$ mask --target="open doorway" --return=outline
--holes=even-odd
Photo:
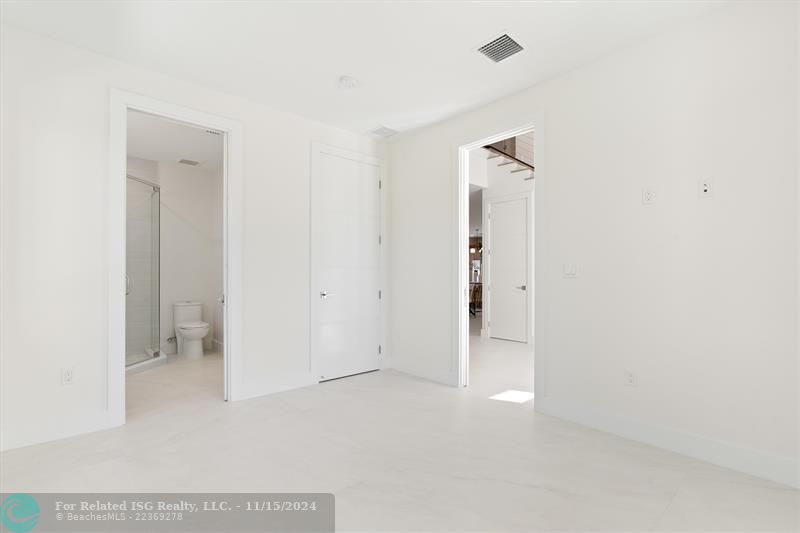
[[[535,181],[534,132],[531,127],[481,140],[461,148],[461,186],[469,195],[465,202],[466,211],[461,228],[461,269],[465,279],[466,308],[460,354],[461,385],[468,385],[475,393],[489,398],[523,403],[533,399],[534,375],[533,315],[534,311],[534,270],[533,263],[534,241],[534,185]]]
[[[109,264],[108,410],[112,426],[126,423],[126,415],[143,406],[155,409],[177,399],[186,404],[188,390],[197,401],[219,402],[241,398],[241,336],[242,180],[241,125],[236,121],[112,88],[111,95],[110,154],[108,232]],[[134,398],[133,381],[149,381],[152,385]]]
[[[197,394],[205,398],[224,398],[224,308],[223,251],[224,133],[132,109],[127,111],[126,202],[126,404],[128,414],[145,412],[166,386],[171,394],[179,392],[183,399]]]

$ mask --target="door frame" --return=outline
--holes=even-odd
[[[545,380],[545,367],[543,313],[540,309],[543,298],[536,298],[535,293],[544,287],[537,281],[542,275],[541,270],[536,268],[536,263],[540,261],[544,229],[543,220],[544,188],[541,181],[544,175],[544,123],[543,114],[533,112],[534,120],[504,130],[499,128],[492,130],[499,133],[487,133],[476,140],[455,145],[457,176],[455,187],[456,238],[453,269],[457,272],[454,278],[455,340],[455,380],[458,387],[466,387],[469,383],[469,323],[468,314],[469,298],[468,269],[465,265],[469,247],[469,151],[514,136],[534,130],[534,151],[536,155],[535,190],[532,212],[530,218],[533,224],[531,231],[535,244],[529,252],[533,257],[530,263],[533,301],[530,309],[533,313],[532,335],[528,344],[535,358],[534,387],[537,397],[543,397],[546,393],[544,386]]]
[[[492,250],[492,224],[490,215],[492,204],[524,199],[526,208],[526,217],[525,221],[527,244],[525,269],[527,278],[526,303],[526,311],[527,315],[525,337],[525,343],[532,344],[532,313],[534,304],[535,292],[533,265],[532,237],[533,233],[533,194],[529,191],[483,198],[484,228],[484,249]],[[491,291],[487,289],[484,299],[486,303],[482,318],[482,325],[487,337],[491,337],[491,324],[492,298]],[[490,252],[482,265],[484,285],[491,286],[492,260]]]
[[[318,358],[314,351],[314,337],[316,330],[314,326],[318,318],[315,304],[318,297],[314,283],[318,279],[320,266],[315,260],[315,250],[318,244],[319,235],[315,233],[314,219],[317,211],[321,205],[314,192],[320,176],[320,157],[324,154],[334,155],[377,167],[379,172],[379,202],[378,206],[379,228],[379,254],[378,279],[381,295],[378,306],[378,337],[382,350],[378,357],[378,369],[384,369],[389,355],[386,336],[387,327],[385,311],[388,299],[386,269],[388,248],[387,237],[388,230],[385,214],[387,187],[387,170],[385,160],[381,157],[352,150],[336,147],[325,143],[314,141],[311,145],[311,161],[309,191],[310,196],[309,225],[310,238],[309,243],[309,352],[308,369],[314,383],[319,383]]]
[[[239,400],[242,380],[242,336],[243,299],[242,280],[243,236],[243,137],[242,126],[238,121],[154,98],[111,87],[110,95],[108,210],[106,216],[109,276],[108,281],[108,317],[107,406],[113,425],[123,425],[126,419],[125,390],[126,386],[125,349],[126,324],[125,316],[126,232],[127,112],[133,110],[221,132],[224,139],[223,190],[223,292],[225,300],[223,307],[224,355],[224,400]]]

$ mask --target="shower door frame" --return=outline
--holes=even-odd
[[[139,361],[132,364],[128,363],[127,337],[125,359],[126,373],[137,367],[166,357],[166,354],[161,353],[160,338],[160,238],[160,186],[147,180],[138,177],[132,174],[126,173],[126,179],[147,187],[151,188],[151,226],[154,230],[150,240],[151,249],[155,254],[155,258],[151,257],[151,266],[153,266],[153,259],[155,259],[155,288],[151,280],[150,284],[151,296],[150,336],[150,346],[143,347],[145,355],[149,347],[156,354],[152,359]],[[127,226],[126,228],[126,303],[132,286],[134,286],[128,271],[127,256],[128,251]],[[153,201],[153,193],[158,194],[158,199]],[[128,333],[128,324],[126,315],[126,338]],[[129,190],[126,182],[126,196]],[[156,220],[153,224],[154,213]],[[126,211],[128,206],[126,199]],[[129,309],[126,305],[126,313]],[[155,236],[155,242],[152,241]]]
[[[123,90],[110,88],[110,124],[108,204],[107,220],[109,257],[108,308],[107,408],[112,426],[125,424],[125,340],[126,332],[125,309],[126,243],[127,116],[129,109],[221,132],[224,138],[223,191],[223,315],[224,399],[231,402],[243,396],[236,384],[242,384],[242,321],[243,203],[243,128],[239,121]]]

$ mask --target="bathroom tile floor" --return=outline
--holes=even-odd
[[[506,389],[530,388],[530,356],[524,345],[472,338],[472,386],[466,389],[445,387],[392,371],[382,371],[228,405],[222,401],[222,357],[212,353],[199,360],[178,360],[128,378],[128,423],[123,427],[2,453],[2,491],[137,492],[219,492],[322,491],[336,494],[337,530],[393,531],[797,531],[800,527],[800,492],[712,465],[536,413],[531,402],[520,404],[489,400],[488,396]],[[516,370],[510,373],[499,371],[493,360]]]

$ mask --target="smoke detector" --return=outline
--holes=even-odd
[[[339,86],[344,89],[352,89],[360,85],[360,82],[355,78],[345,75],[339,76],[338,82]]]
[[[187,159],[179,159],[178,163],[187,165],[192,166],[198,166],[201,162]]]
[[[479,52],[496,63],[498,63],[518,53],[523,50],[522,46],[507,34],[504,34],[499,37],[489,42],[478,48]]]
[[[372,131],[372,133],[376,135],[384,138],[388,138],[398,133],[398,131],[384,126],[382,126]]]

